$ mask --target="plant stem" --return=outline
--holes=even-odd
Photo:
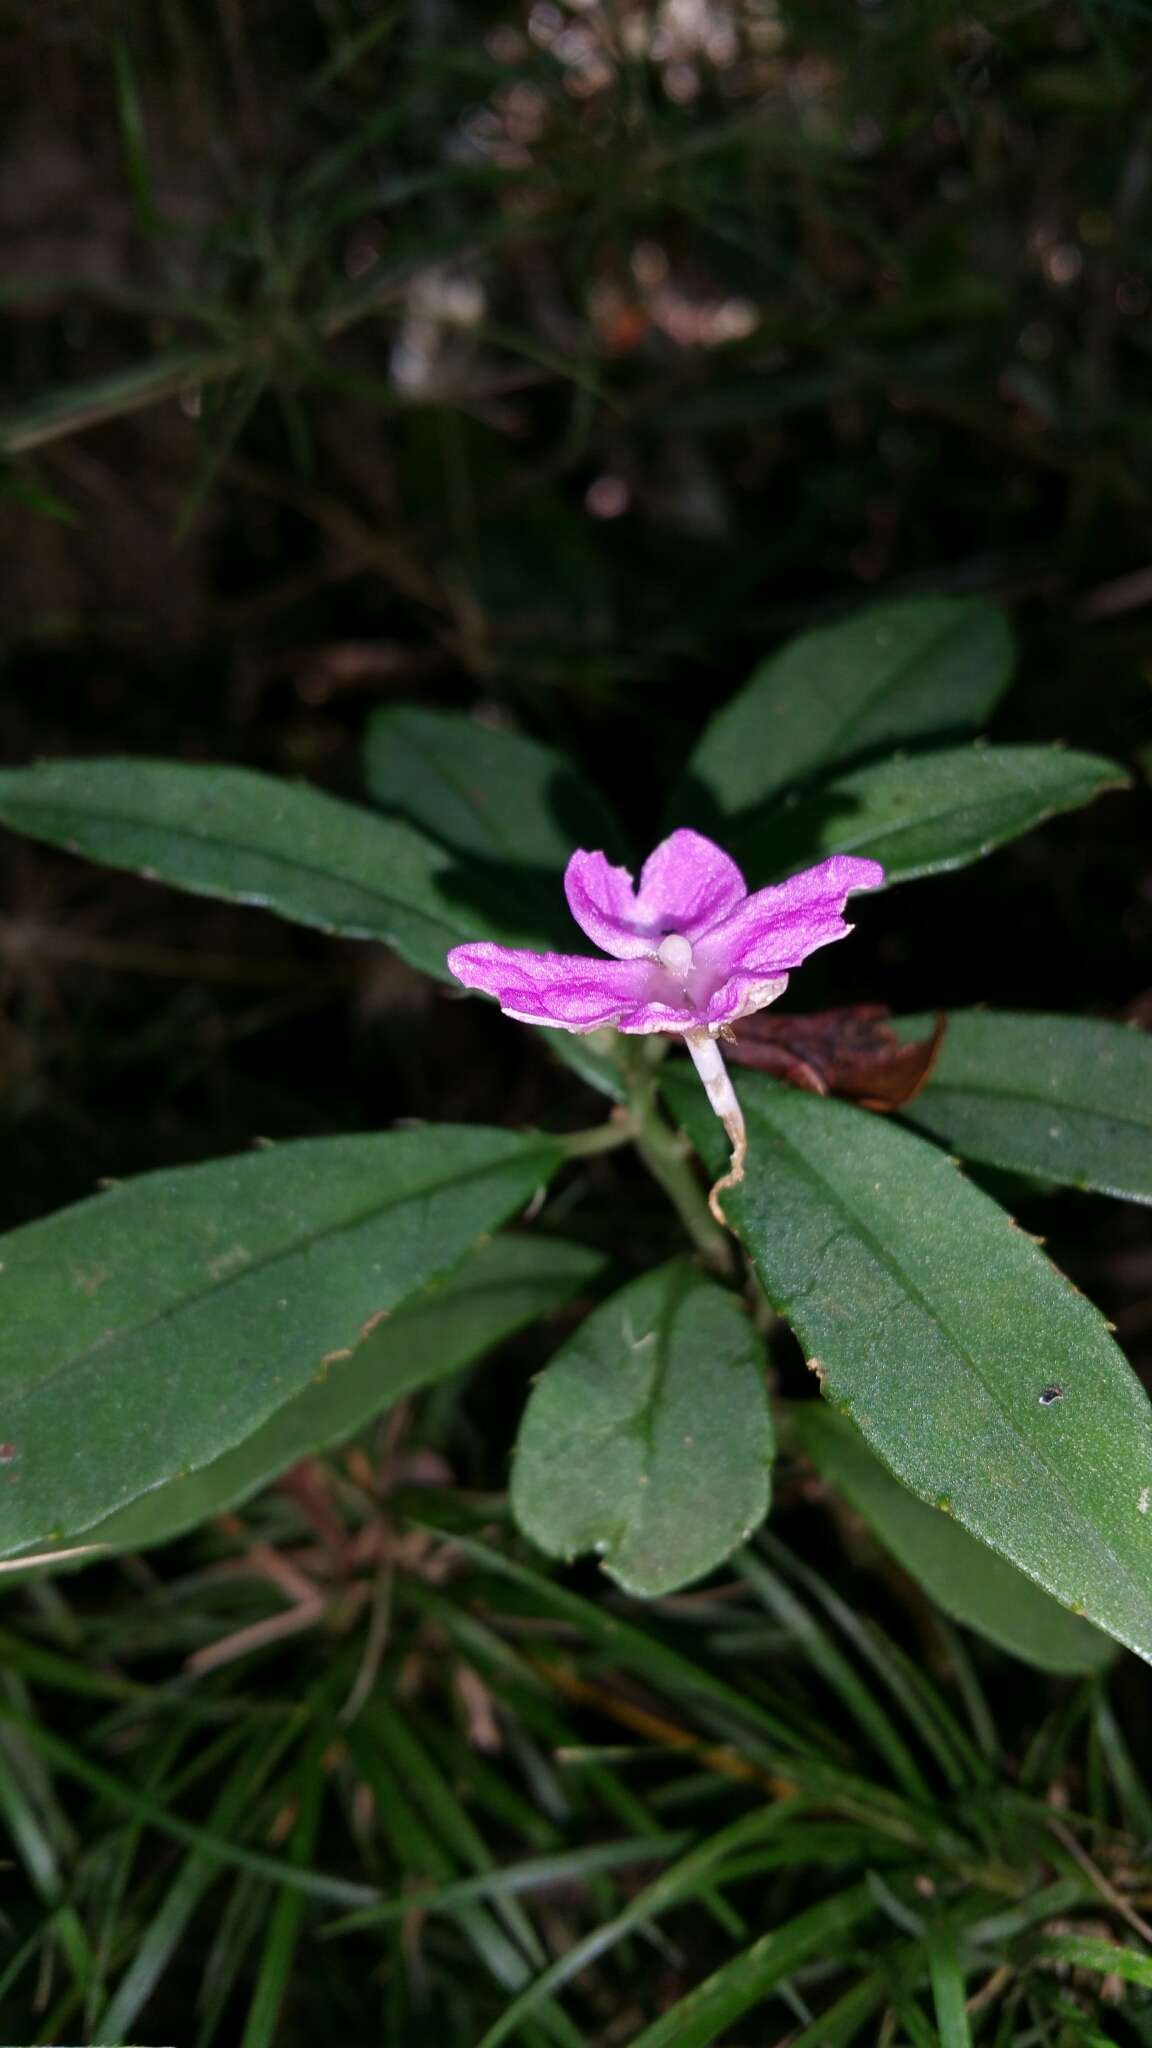
[[[583,1130],[565,1134],[559,1140],[566,1154],[573,1158],[592,1156],[616,1149],[637,1139],[638,1127],[632,1112],[622,1106],[613,1111],[608,1122]]]
[[[560,1141],[571,1158],[596,1156],[633,1141],[645,1165],[673,1203],[694,1245],[710,1269],[729,1281],[737,1276],[734,1240],[715,1222],[692,1166],[693,1156],[687,1142],[668,1126],[660,1112],[657,1095],[657,1071],[668,1049],[668,1042],[655,1036],[634,1044],[618,1040],[620,1066],[628,1088],[628,1104],[616,1107],[607,1123],[566,1135]]]
[[[686,1142],[666,1124],[659,1110],[656,1097],[657,1077],[650,1067],[630,1076],[629,1103],[640,1157],[671,1200],[692,1240],[708,1266],[721,1277],[732,1279],[736,1272],[734,1241],[715,1221],[709,1209],[707,1198],[693,1171],[692,1156]]]

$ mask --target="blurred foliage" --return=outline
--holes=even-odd
[[[1150,1808],[1114,1707],[1094,1680],[1047,1704],[1040,1678],[968,1646],[920,1601],[911,1639],[853,1536],[836,1560],[837,1592],[773,1539],[762,1540],[723,1584],[640,1607],[523,1562],[496,1497],[442,1489],[467,1440],[451,1401],[417,1433],[398,1411],[373,1447],[289,1477],[241,1521],[225,1516],[192,1557],[137,1560],[30,1587],[19,1632],[1,1637],[0,1801],[21,1883],[7,1901],[2,2010],[36,2039],[305,2044],[331,2032],[390,2043],[703,2043],[751,2038],[734,2026],[755,2005],[756,2040],[906,2042],[1143,2043],[1152,2024],[1152,1965],[1144,1948]]]
[[[1146,568],[1150,503],[1152,288],[1148,283],[1152,20],[1140,0],[957,8],[940,0],[752,0],[524,6],[356,5],[353,0],[75,5],[47,0],[10,29],[0,224],[7,237],[9,528],[24,536],[20,630],[56,644],[78,632],[220,644],[238,629],[275,642],[339,614],[345,638],[386,633],[394,666],[440,662],[590,745],[612,710],[634,722],[659,708],[658,748],[674,754],[698,691],[786,625],[875,583],[1033,598],[1107,642],[1133,605],[1115,579]],[[47,589],[61,541],[30,531],[29,507],[79,518],[86,536],[70,537],[73,589]],[[142,593],[139,567],[168,553],[173,528],[185,536],[180,566]],[[352,666],[315,687],[364,686]]]

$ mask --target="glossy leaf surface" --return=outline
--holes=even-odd
[[[367,785],[374,800],[453,853],[467,869],[473,898],[501,928],[536,936],[541,943],[560,950],[587,949],[567,908],[562,885],[562,873],[574,848],[603,849],[612,860],[628,862],[620,825],[597,793],[563,756],[525,736],[496,729],[465,716],[404,705],[379,711],[368,727],[364,765]]]
[[[835,624],[799,635],[767,659],[708,727],[688,766],[687,787],[700,786],[721,814],[731,818],[755,808],[789,788],[876,749],[934,737],[979,732],[1010,681],[1014,663],[1012,633],[1002,610],[984,600],[929,597],[877,605]]]
[[[971,1011],[951,1013],[933,1072],[921,1094],[902,1111],[906,1118],[964,1157],[1071,1186],[1152,1202],[1152,1035],[1128,1026],[1058,1015]],[[903,1038],[916,1038],[931,1020],[909,1017],[896,1026]]]
[[[463,715],[404,705],[382,709],[370,721],[365,740],[364,773],[372,798],[452,850],[525,868],[562,870],[575,847],[600,848],[616,861],[627,858],[621,828],[600,795],[561,754],[521,734],[501,730]]]
[[[403,1398],[460,1370],[538,1317],[548,1314],[593,1281],[603,1262],[583,1246],[542,1236],[503,1234],[471,1253],[450,1275],[409,1298],[363,1340],[277,1410],[253,1434],[209,1464],[152,1491],[90,1531],[86,1540],[129,1550],[162,1541],[238,1503],[301,1458],[335,1446]]]
[[[728,1218],[748,1247],[770,1299],[795,1327],[827,1399],[854,1420],[878,1456],[919,1497],[944,1510],[1061,1601],[1152,1660],[1152,1407],[1098,1314],[1025,1233],[935,1147],[883,1118],[749,1074],[737,1083],[750,1128],[747,1178],[724,1197]],[[711,1167],[725,1163],[723,1136],[696,1087],[678,1078],[668,1084],[674,1106]]]
[[[345,935],[384,941],[422,970],[448,980],[443,956],[452,945],[471,938],[516,936],[526,929],[513,901],[504,902],[501,922],[460,860],[407,825],[338,799],[314,787],[230,766],[115,758],[54,761],[0,773],[0,820],[19,831],[99,861],[198,893],[261,906],[294,921]]]
[[[481,1128],[443,1126],[392,1134],[305,1140],[211,1163],[142,1176],[0,1239],[0,1412],[5,1449],[0,1478],[0,1554],[86,1529],[155,1487],[222,1456],[357,1344],[367,1324],[449,1269],[486,1233],[526,1203],[560,1163],[562,1153],[546,1139]]]
[[[760,818],[738,823],[730,835],[730,849],[756,885],[839,852],[872,858],[883,864],[887,885],[965,866],[1058,813],[1082,806],[1107,789],[1124,786],[1123,770],[1103,757],[1061,749],[1030,746],[976,746],[944,749],[864,767],[816,787],[790,805],[777,806]]]
[[[623,1587],[645,1596],[668,1592],[708,1572],[752,1532],[767,1511],[773,1442],[760,1347],[748,1318],[732,1296],[679,1260],[627,1286],[594,1312],[541,1376],[533,1390],[521,1429],[513,1472],[512,1506],[523,1529],[546,1552],[566,1559],[593,1550]]]

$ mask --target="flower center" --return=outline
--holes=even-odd
[[[661,965],[678,977],[686,975],[694,965],[693,949],[687,938],[677,933],[669,933],[661,940],[656,956]]]

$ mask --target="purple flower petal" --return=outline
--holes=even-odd
[[[649,960],[602,960],[585,956],[534,953],[487,942],[456,947],[446,956],[450,972],[465,985],[494,996],[505,1013],[530,1023],[585,1032],[609,1025],[630,1029],[623,1020],[646,1005],[655,969]]]
[[[602,852],[576,851],[569,860],[564,879],[565,893],[573,918],[590,939],[604,951],[618,959],[650,958],[660,935],[638,928],[638,910],[632,876],[627,869],[610,864]]]
[[[698,964],[720,974],[738,971],[747,976],[767,978],[796,967],[814,950],[846,935],[852,928],[841,916],[849,892],[881,886],[884,870],[874,861],[846,856],[835,856],[821,864],[747,897],[723,922],[713,927],[695,947]]]
[[[785,990],[789,977],[784,971],[772,974],[738,971],[728,977],[709,997],[704,1023],[713,1030],[761,1010],[777,999]]]
[[[458,981],[496,997],[505,1013],[526,1022],[583,1033],[610,1025],[628,1034],[711,1032],[774,1001],[787,984],[788,972],[811,952],[850,931],[841,913],[850,891],[880,886],[884,871],[873,861],[839,855],[778,885],[747,896],[739,871],[723,852],[698,834],[680,830],[660,845],[645,866],[637,891],[627,870],[611,866],[601,853],[575,853],[565,874],[569,902],[579,922],[613,958],[547,954],[485,942],[456,947],[446,961]]]
[[[707,1009],[692,1006],[683,1000],[666,1000],[662,998],[638,1005],[617,1022],[616,1028],[627,1035],[662,1033],[684,1034],[688,1032],[708,1028],[710,1021]]]
[[[737,864],[708,838],[688,828],[677,829],[655,849],[643,867],[637,899],[642,918],[656,924],[660,932],[674,930],[693,940],[725,917],[746,897],[747,885]]]
[[[693,940],[735,909],[745,896],[746,886],[742,874],[730,857],[701,834],[681,828],[658,846],[645,864],[637,890],[629,870],[611,865],[602,853],[578,851],[571,857],[564,879],[568,904],[578,925],[602,950],[619,959],[651,957],[663,936],[672,930]]]
[[[533,1024],[584,1033],[609,1025],[627,1034],[681,1033],[732,1146],[730,1169],[712,1188],[708,1204],[719,1223],[725,1220],[719,1194],[743,1178],[747,1144],[744,1117],[720,1055],[716,1037],[723,1025],[763,1008],[783,993],[790,970],[814,950],[851,930],[841,914],[849,892],[881,886],[884,871],[873,861],[840,855],[749,897],[740,871],[724,852],[698,833],[679,829],[657,847],[643,868],[638,890],[629,871],[610,864],[602,852],[574,852],[564,876],[568,903],[577,922],[610,958],[547,954],[485,942],[457,946],[447,956],[447,965],[458,981],[496,997],[505,1014]]]

